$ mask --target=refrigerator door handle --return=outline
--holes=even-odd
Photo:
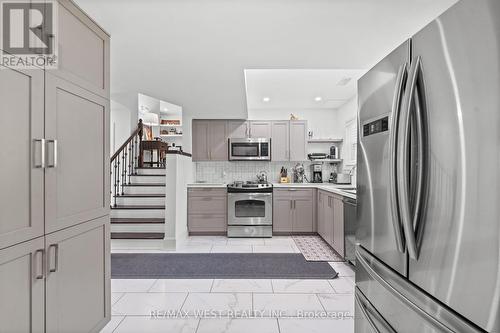
[[[397,155],[398,126],[400,115],[401,103],[404,93],[403,89],[407,78],[407,64],[406,62],[399,68],[396,80],[396,84],[392,107],[392,111],[390,139],[390,159],[389,176],[390,198],[393,227],[398,251],[404,253],[405,249],[405,245],[402,227],[400,221],[398,192],[396,184],[397,178]]]
[[[355,293],[355,301],[361,311],[362,314],[372,329],[376,333],[397,333],[386,321],[382,316],[371,304],[358,288],[356,288]],[[377,321],[383,323],[384,328],[382,332],[371,317],[376,317]]]
[[[419,255],[415,233],[415,229],[419,230],[417,225],[420,220],[420,214],[422,203],[424,176],[424,132],[422,107],[421,100],[417,94],[417,82],[423,83],[421,72],[421,59],[419,56],[412,64],[408,78],[405,98],[403,99],[402,114],[400,117],[400,130],[401,138],[397,140],[400,144],[397,148],[399,158],[397,164],[397,185],[401,206],[401,217],[405,237],[410,258],[417,260]],[[412,216],[410,204],[410,166],[408,149],[411,135],[410,133],[412,109],[415,99],[419,105],[416,107],[417,119],[417,131],[418,153],[419,163],[417,163],[417,186],[416,190],[414,215]]]

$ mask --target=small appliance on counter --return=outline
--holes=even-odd
[[[348,173],[338,173],[332,172],[330,176],[329,182],[331,183],[338,184],[351,184],[351,175]]]
[[[312,164],[311,167],[312,179],[312,183],[321,183],[323,182],[322,173],[322,164]]]
[[[306,176],[305,173],[305,169],[303,165],[304,164],[298,163],[293,169],[293,182],[296,183],[304,183],[308,181]]]

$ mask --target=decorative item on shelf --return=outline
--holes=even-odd
[[[291,115],[290,113],[290,120],[299,120],[299,118],[292,113]]]
[[[182,123],[181,122],[180,120],[176,120],[162,119],[161,122],[162,125],[167,125],[178,126]]]
[[[311,140],[313,136],[313,131],[309,131],[308,134],[309,140]]]
[[[148,112],[143,114],[142,119],[143,123],[145,126],[145,132],[144,130],[146,140],[151,140],[153,139],[152,126],[157,126],[159,123],[159,118],[158,114],[150,112]]]

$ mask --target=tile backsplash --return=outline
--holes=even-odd
[[[294,162],[269,162],[247,161],[237,161],[229,162],[226,161],[222,162],[196,162],[196,182],[219,183],[230,183],[236,180],[246,181],[253,180],[257,180],[256,175],[261,171],[266,171],[269,182],[278,182],[279,180],[281,167],[285,167],[288,171],[288,174],[291,178],[293,174],[293,167],[298,163]],[[328,181],[330,173],[334,171],[335,166],[327,163],[323,164],[323,181]],[[311,181],[311,162],[303,162],[306,177]]]

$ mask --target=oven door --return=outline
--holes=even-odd
[[[272,225],[272,193],[228,193],[228,225]]]

